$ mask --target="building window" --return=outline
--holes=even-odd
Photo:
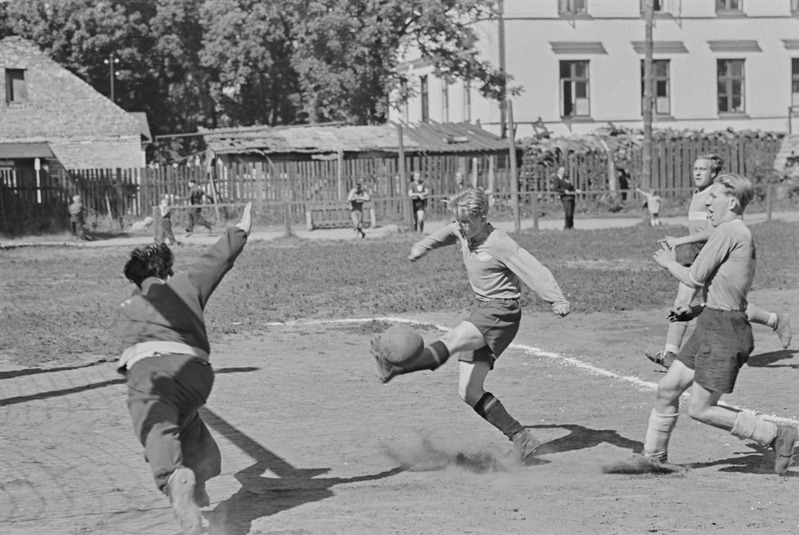
[[[652,65],[653,77],[654,81],[653,86],[653,103],[652,110],[654,114],[661,115],[670,115],[670,82],[669,78],[670,68],[670,60],[653,60]],[[643,107],[644,84],[645,80],[644,75],[644,62],[642,59],[641,64],[641,81],[642,111]]]
[[[581,14],[583,15],[587,14],[587,0],[558,0],[559,14],[564,15],[574,15]]]
[[[442,92],[441,96],[442,100],[442,122],[449,122],[449,83],[445,78],[442,82]]]
[[[741,14],[743,10],[743,0],[716,0],[716,10],[717,14]]]
[[[5,81],[6,103],[17,103],[27,101],[28,97],[24,69],[5,69]]]
[[[465,81],[463,85],[463,120],[467,122],[471,122],[471,86],[469,81]]]
[[[429,122],[429,95],[428,76],[420,76],[421,94],[421,118],[422,122]]]
[[[561,116],[565,118],[576,117],[590,117],[589,97],[589,84],[588,61],[560,61],[560,68],[561,102]]]
[[[799,106],[799,58],[792,58],[791,61],[792,81],[791,86],[791,106]]]
[[[656,14],[665,12],[664,3],[665,5],[665,0],[652,0],[653,12]],[[643,15],[646,11],[647,0],[640,0],[640,11]]]
[[[718,109],[719,113],[745,113],[744,87],[744,60],[740,59],[719,59],[717,63],[718,89]]]
[[[799,13],[799,0],[791,0],[791,11],[793,15],[798,15]]]

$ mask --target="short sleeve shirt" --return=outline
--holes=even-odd
[[[719,310],[744,311],[747,306],[747,295],[751,287],[755,272],[756,262],[756,251],[751,232],[741,219],[721,224],[714,232],[689,269],[689,276],[696,284],[702,284],[707,307]]]

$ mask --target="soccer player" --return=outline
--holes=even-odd
[[[649,461],[666,462],[669,440],[678,417],[680,395],[691,387],[688,411],[691,418],[712,426],[729,431],[736,437],[772,447],[776,451],[775,472],[782,475],[792,462],[797,434],[796,427],[776,424],[759,418],[751,411],[736,411],[717,404],[723,394],[732,392],[740,369],[747,360],[754,347],[751,327],[746,313],[748,293],[754,277],[756,261],[755,245],[750,231],[743,222],[743,211],[755,194],[751,182],[743,176],[725,173],[717,178],[705,201],[709,222],[716,229],[689,268],[678,263],[674,250],[664,243],[654,256],[655,261],[688,288],[702,289],[707,303],[698,318],[696,328],[659,384],[655,405],[650,415],[644,445],[644,457]]]
[[[210,503],[204,483],[221,472],[221,459],[219,448],[197,412],[209,397],[214,379],[214,373],[209,361],[210,348],[203,316],[204,309],[211,295],[243,249],[251,229],[250,207],[248,203],[238,224],[231,228],[184,273],[172,274],[174,256],[166,244],[153,244],[134,249],[124,268],[124,275],[136,286],[132,296],[122,303],[119,325],[124,350],[116,368],[127,378],[129,410],[135,432],[143,446],[158,489],[167,495],[185,533],[198,535],[203,528],[199,508]]]
[[[454,222],[424,238],[412,246],[408,260],[416,261],[431,250],[448,245],[460,245],[469,280],[476,297],[470,316],[440,339],[425,347],[417,358],[406,368],[395,367],[384,358],[388,350],[382,347],[378,335],[372,340],[372,352],[376,360],[378,379],[385,384],[397,375],[423,370],[434,370],[444,364],[451,355],[457,353],[460,367],[459,396],[483,418],[496,427],[512,441],[521,461],[527,462],[541,442],[508,413],[498,398],[483,389],[485,378],[494,367],[496,361],[514,338],[519,328],[521,317],[520,299],[522,281],[541,298],[551,304],[552,312],[561,317],[570,313],[570,306],[551,272],[503,231],[496,229],[486,220],[489,208],[488,196],[477,188],[467,188],[449,198],[448,207],[455,217]]]
[[[723,161],[717,154],[707,153],[699,156],[694,162],[693,175],[696,187],[689,208],[688,220],[689,234],[679,238],[667,236],[664,241],[669,247],[677,250],[682,265],[686,267],[690,266],[715,229],[709,223],[705,207],[714,181],[723,168]],[[648,359],[666,368],[670,366],[679,351],[690,320],[701,310],[702,302],[697,296],[697,290],[680,282],[673,307],[669,311],[669,325],[664,349],[654,354],[646,354]],[[789,315],[767,311],[750,303],[746,310],[749,322],[770,326],[774,331],[785,349],[790,346],[792,336]]]

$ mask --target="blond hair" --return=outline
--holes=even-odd
[[[727,173],[716,178],[715,183],[723,187],[726,194],[735,198],[743,211],[754,197],[754,188],[750,180],[741,175],[731,173]]]
[[[696,157],[696,160],[706,160],[710,162],[711,166],[711,174],[718,175],[721,171],[723,167],[724,163],[723,159],[715,153],[703,153]]]
[[[488,196],[479,188],[469,187],[455,194],[445,201],[449,210],[457,217],[460,212],[464,212],[471,216],[487,216],[489,209],[489,205]]]

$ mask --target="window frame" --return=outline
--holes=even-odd
[[[799,15],[799,0],[791,0],[791,12],[793,16]]]
[[[27,80],[25,74],[26,69],[14,68],[4,68],[5,92],[5,100],[6,104],[20,104],[28,101]],[[22,83],[15,83],[15,81],[20,82]]]
[[[746,80],[745,59],[737,58],[718,58],[716,67],[717,89],[717,110],[719,115],[746,115]],[[721,85],[726,86],[726,100],[728,108],[733,108],[734,90],[734,85],[736,81],[740,81],[740,110],[735,110],[729,109],[723,110],[721,105],[722,99]],[[740,77],[730,73],[733,62],[740,62],[741,66],[741,73]],[[726,64],[724,75],[720,73],[722,64]]]
[[[567,16],[571,17],[576,16],[588,16],[588,0],[558,0],[558,12],[560,16]],[[577,6],[578,2],[582,6],[581,8]]]
[[[590,89],[590,60],[559,60],[560,111],[561,118],[570,120],[591,119]],[[588,111],[584,114],[578,114],[578,103],[579,97],[575,96],[580,92],[577,90],[578,84],[584,84],[585,88],[585,99]],[[566,113],[566,92],[565,88],[567,83],[570,85],[569,92],[571,96],[570,106],[572,110],[571,114]],[[585,68],[585,77],[578,77],[574,71],[578,64],[584,64]],[[569,66],[569,77],[565,78],[562,75],[564,64]]]
[[[653,100],[653,105],[652,110],[655,115],[664,116],[671,116],[671,102],[670,73],[670,59],[653,59],[654,83],[653,89],[654,93],[652,96]],[[658,95],[657,93],[658,81],[665,81],[666,85],[666,93],[665,97],[667,101],[668,111],[660,111],[658,108]],[[644,101],[644,64],[645,60],[640,60],[641,74],[641,112],[643,116]],[[666,73],[665,77],[657,75],[656,64],[666,64]]]
[[[744,13],[744,9],[743,0],[716,0],[715,2],[717,15],[741,15]]]
[[[794,107],[799,108],[799,57],[791,57],[791,106]],[[796,91],[793,89],[796,88]]]

